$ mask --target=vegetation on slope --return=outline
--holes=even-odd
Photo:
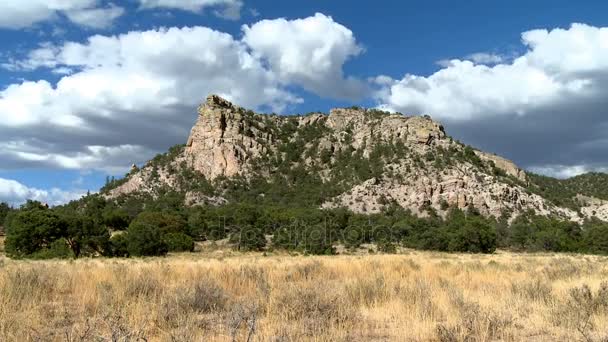
[[[282,206],[251,202],[231,203],[221,206],[199,206],[188,208],[183,206],[183,198],[176,193],[169,193],[156,199],[150,197],[128,198],[125,202],[106,200],[98,195],[92,195],[62,207],[50,208],[35,202],[29,202],[21,208],[10,213],[6,220],[6,251],[9,256],[19,258],[42,258],[90,256],[124,257],[129,256],[164,255],[170,251],[193,251],[195,241],[215,241],[228,238],[234,248],[245,251],[278,250],[295,251],[306,254],[334,254],[336,244],[353,250],[364,244],[374,243],[384,252],[394,252],[400,247],[455,252],[491,253],[497,248],[527,251],[578,252],[608,254],[608,223],[592,220],[582,225],[529,214],[523,215],[510,225],[503,219],[483,218],[472,207],[467,213],[453,208],[444,220],[430,209],[431,216],[426,218],[417,217],[395,205],[391,205],[383,213],[367,215],[356,214],[344,209],[324,210],[308,207]]]
[[[608,200],[608,174],[592,172],[566,179],[560,179],[529,173],[530,184],[529,189],[557,205],[574,209],[578,209],[581,205],[575,198],[578,194],[586,196],[594,197],[599,199]]]
[[[399,246],[440,251],[490,253],[497,248],[507,248],[515,250],[608,253],[608,242],[601,237],[608,234],[608,225],[595,220],[580,225],[525,213],[509,225],[504,218],[482,218],[473,206],[465,212],[445,205],[446,216],[442,218],[430,207],[419,208],[429,216],[420,218],[386,200],[382,213],[370,215],[355,214],[344,209],[320,210],[320,205],[368,179],[405,177],[402,173],[393,173],[392,165],[404,165],[409,169],[437,172],[466,163],[481,172],[494,175],[501,181],[521,185],[521,181],[508,176],[494,165],[479,158],[471,147],[456,142],[445,148],[438,146],[422,154],[405,145],[403,141],[386,141],[372,134],[361,148],[352,147],[353,132],[347,129],[337,138],[321,120],[299,127],[300,118],[295,116],[279,120],[244,111],[247,126],[262,131],[277,140],[269,152],[251,162],[247,175],[210,181],[188,167],[183,159],[184,145],[173,146],[167,153],[158,155],[143,167],[153,191],[142,191],[107,200],[104,196],[141,171],[134,169],[123,179],[109,179],[99,195],[91,195],[61,207],[50,209],[31,201],[19,210],[0,210],[0,215],[6,215],[7,253],[14,257],[46,258],[50,257],[163,255],[170,251],[192,251],[195,241],[227,239],[238,250],[286,249],[311,254],[331,254],[338,243],[352,249],[366,243],[374,243],[387,252],[395,251]],[[576,207],[573,196],[580,193],[606,198],[606,175],[592,174],[562,181],[532,174],[529,189],[561,206]],[[227,199],[228,204],[184,207],[188,191]],[[371,122],[388,114],[378,111],[365,111]],[[161,174],[173,176],[175,183],[171,187],[159,181]],[[332,137],[331,148],[321,144],[328,136]]]

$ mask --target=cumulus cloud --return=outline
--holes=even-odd
[[[467,56],[466,59],[470,60],[477,64],[497,64],[505,61],[505,57],[502,56],[497,54],[491,53],[485,53],[481,52],[479,53],[474,53]]]
[[[57,45],[46,42],[20,59],[12,60],[5,66],[13,70],[30,71],[46,68],[61,77],[55,84],[46,80],[26,81],[9,85],[0,91],[0,160],[1,168],[40,167],[82,169],[100,169],[120,174],[132,163],[143,162],[171,145],[184,142],[195,119],[195,108],[209,93],[215,93],[248,108],[269,108],[278,112],[291,105],[301,103],[302,99],[286,89],[297,84],[324,96],[322,85],[331,84],[336,87],[357,83],[342,76],[341,67],[349,56],[359,51],[351,32],[328,17],[316,15],[311,21],[297,21],[284,40],[300,39],[303,22],[314,24],[308,35],[310,42],[301,41],[302,49],[292,44],[286,47],[277,35],[262,44],[258,38],[260,26],[244,27],[246,39],[238,40],[230,35],[204,27],[166,28],[141,32],[135,31],[115,36],[93,35],[84,42],[67,42]],[[279,19],[280,25],[290,26],[291,22]],[[304,54],[291,61],[293,53]],[[273,25],[272,21],[265,21],[263,25]],[[305,64],[298,70],[297,62]],[[315,75],[306,77],[307,70]],[[266,56],[272,60],[269,65]]]
[[[605,162],[605,152],[608,145],[608,120],[606,92],[608,88],[608,28],[601,28],[580,24],[573,24],[569,29],[539,30],[530,31],[522,33],[522,42],[528,51],[510,62],[491,65],[472,60],[451,60],[447,66],[429,76],[407,75],[399,81],[384,77],[374,80],[379,88],[376,94],[380,107],[407,113],[426,113],[445,122],[452,133],[477,146],[511,157],[525,166],[542,170],[543,164],[571,168],[577,165],[587,165],[597,169]]]
[[[330,17],[317,12],[314,16],[303,19],[291,20],[282,19],[270,20],[263,20],[250,26],[243,26],[244,36],[243,41],[252,48],[255,54],[268,61],[271,68],[284,84],[295,83],[301,85],[306,89],[322,96],[350,99],[356,99],[364,95],[366,89],[365,84],[355,78],[345,77],[342,68],[348,59],[362,53],[363,48],[358,45],[352,32],[347,28],[336,22]]]
[[[68,19],[75,23],[80,25],[98,29],[109,27],[114,21],[125,13],[124,8],[111,4],[106,8],[92,8],[75,10],[64,12]]]
[[[22,204],[28,200],[35,200],[52,205],[59,205],[79,198],[86,194],[86,191],[66,191],[55,188],[46,190],[28,187],[17,181],[8,179],[0,178],[0,202],[5,202],[15,206]]]
[[[124,13],[124,9],[112,4],[106,7],[100,6],[99,0],[83,0],[61,1],[35,0],[4,0],[0,2],[0,28],[13,29],[19,29],[26,28],[38,23],[51,20],[56,20],[61,15],[65,16],[71,21],[79,25],[94,28],[104,28],[110,26],[115,19],[119,17]]]
[[[217,16],[225,19],[236,20],[240,19],[243,2],[239,0],[138,0],[140,4],[140,8],[145,9],[163,8],[170,9],[178,9],[197,13],[201,13],[204,9],[211,8],[216,9],[212,12]]]

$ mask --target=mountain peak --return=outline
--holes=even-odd
[[[220,96],[215,94],[212,94],[207,97],[205,102],[200,106],[203,108],[223,108],[227,109],[235,107],[233,103],[226,99]]]
[[[474,208],[484,215],[497,217],[507,214],[512,218],[531,209],[541,215],[555,215],[580,221],[578,214],[570,209],[559,207],[527,189],[526,173],[509,160],[474,149],[450,138],[441,124],[427,116],[409,116],[356,107],[332,109],[328,115],[317,113],[305,116],[283,116],[255,114],[217,95],[210,95],[199,108],[199,115],[185,147],[159,162],[151,162],[142,169],[131,174],[124,184],[110,192],[109,197],[138,191],[153,193],[165,186],[184,193],[190,206],[203,200],[210,203],[226,202],[233,195],[238,198],[244,194],[231,194],[235,180],[246,183],[262,198],[274,192],[274,198],[279,200],[303,191],[310,195],[309,202],[325,208],[344,207],[358,213],[380,213],[387,205],[396,204],[421,216],[428,215],[431,209],[444,216],[451,207],[463,209]],[[209,184],[205,191],[201,184]]]

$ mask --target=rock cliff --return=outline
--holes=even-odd
[[[514,217],[523,211],[532,210],[543,215],[555,215],[574,220],[582,220],[577,212],[556,206],[542,197],[528,190],[526,173],[509,160],[465,146],[447,135],[442,125],[427,116],[410,116],[354,107],[334,109],[328,114],[315,113],[299,116],[285,116],[256,114],[212,94],[198,109],[198,117],[185,146],[166,157],[151,161],[140,170],[133,170],[123,183],[107,192],[106,196],[113,197],[139,192],[154,194],[161,188],[169,188],[186,194],[186,205],[207,204],[221,204],[226,202],[226,183],[232,179],[244,179],[252,184],[269,183],[286,180],[285,192],[290,192],[289,182],[304,174],[317,175],[323,187],[327,188],[319,198],[321,208],[345,207],[355,212],[378,213],[388,205],[396,204],[422,216],[428,215],[430,209],[444,215],[452,206],[463,209],[474,208],[485,215]],[[593,202],[582,214],[605,213],[606,204]],[[202,179],[215,189],[213,194],[204,192],[199,185],[193,186],[195,178],[200,186]],[[266,195],[260,190],[259,196]]]

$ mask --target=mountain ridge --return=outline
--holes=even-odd
[[[216,95],[210,95],[198,109],[198,117],[185,144],[131,172],[126,178],[104,189],[104,196],[112,198],[138,193],[157,195],[161,188],[183,192],[185,205],[209,204],[216,205],[239,200],[242,193],[256,193],[264,201],[299,196],[294,191],[311,191],[311,200],[305,204],[325,208],[346,208],[357,213],[379,213],[389,205],[396,204],[424,218],[434,211],[441,215],[447,214],[449,208],[475,209],[485,216],[513,218],[529,210],[544,216],[554,216],[578,222],[591,216],[608,217],[608,205],[601,199],[591,198],[585,207],[561,206],[542,196],[542,192],[537,190],[526,172],[507,159],[466,146],[447,135],[442,125],[427,116],[411,116],[355,107],[332,109],[329,114],[313,113],[302,116],[286,116],[258,114],[238,106]],[[310,183],[308,189],[300,183],[304,178]],[[240,188],[241,193],[230,191],[230,187]]]

